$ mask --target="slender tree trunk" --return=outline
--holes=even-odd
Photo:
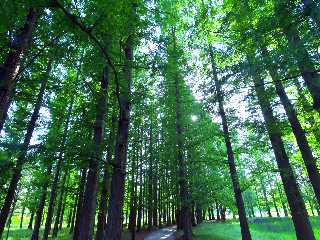
[[[142,212],[143,188],[143,177],[142,179],[143,173],[142,167],[143,163],[143,157],[142,153],[143,149],[143,126],[141,126],[140,133],[140,144],[139,155],[139,159],[140,161],[138,162],[139,166],[139,193],[138,202],[138,206],[137,213],[138,211],[137,220],[137,232],[140,232],[141,228],[142,216]]]
[[[60,193],[57,210],[56,212],[56,216],[54,226],[52,233],[52,239],[56,239],[57,238],[58,230],[60,229],[58,229],[60,221],[61,214],[62,212],[63,198],[65,190],[65,186],[68,175],[67,171],[65,171],[63,176],[61,188]]]
[[[40,197],[37,209],[36,214],[35,222],[31,238],[31,240],[38,240],[39,238],[39,232],[41,224],[43,213],[43,211],[45,204],[47,193],[47,189],[49,185],[49,176],[51,176],[52,169],[52,165],[51,163],[46,172],[46,178],[42,188],[41,196]]]
[[[72,234],[74,233],[75,221],[76,216],[77,212],[77,208],[79,200],[79,194],[76,194],[73,206],[72,213],[70,221],[70,226],[69,233]],[[85,182],[85,179],[84,180]]]
[[[197,224],[201,224],[203,221],[202,210],[198,204],[196,206],[196,214]]]
[[[313,109],[311,104],[309,104],[308,99],[307,99],[305,94],[303,94],[302,86],[297,78],[295,78],[294,77],[293,82],[296,87],[298,92],[299,100],[301,101],[303,109],[308,115],[307,116],[307,120],[311,128],[312,133],[317,141],[318,142],[320,142],[320,129],[316,127],[316,120],[312,113],[310,115],[310,111]]]
[[[317,200],[320,205],[320,176],[319,171],[317,167],[316,160],[313,155],[306,136],[304,131],[298,119],[296,111],[286,93],[283,85],[277,72],[276,66],[268,61],[268,51],[264,46],[262,49],[262,53],[267,61],[268,65],[268,69],[276,88],[276,91],[284,108],[294,134],[303,159],[308,173],[309,178],[317,199]]]
[[[104,121],[106,113],[107,103],[107,95],[109,80],[109,76],[108,67],[105,67],[101,80],[100,85],[100,91],[98,94],[96,109],[96,117],[94,127],[93,146],[93,150],[91,156],[85,189],[83,201],[83,208],[86,210],[82,212],[82,217],[80,223],[79,240],[90,240],[93,238],[94,226],[94,221],[96,205],[96,199],[98,179],[99,168],[103,150],[104,125]]]
[[[131,234],[131,240],[135,240],[136,222],[136,218],[137,194],[137,175],[139,174],[135,174],[137,171],[137,165],[136,167],[138,155],[136,147],[134,147],[134,155],[131,164],[131,177],[130,196],[130,206],[129,221],[128,228]]]
[[[31,210],[30,221],[29,219],[28,229],[32,229],[33,220],[34,216],[35,210],[33,207]]]
[[[158,203],[158,197],[157,199],[158,193],[158,181],[157,177],[153,177],[152,181],[153,197],[154,202],[153,205],[152,214],[152,218],[153,226],[157,227],[158,225],[158,207],[157,209]],[[158,176],[158,161],[155,161],[154,164],[154,176]]]
[[[69,213],[68,211],[67,224],[67,228],[70,228],[71,224],[71,221],[73,213],[73,206],[70,206]]]
[[[23,220],[25,211],[25,207],[23,207],[20,220],[20,227],[19,225],[20,229],[21,229],[23,225]]]
[[[61,144],[58,158],[55,171],[53,182],[52,182],[48,208],[44,232],[43,231],[43,236],[42,240],[48,240],[48,236],[51,230],[52,217],[53,217],[56,194],[60,176],[61,170],[62,168],[64,153],[66,142],[68,132],[69,124],[71,116],[74,99],[73,97],[68,108],[65,125],[64,124],[64,129]]]
[[[182,105],[181,86],[182,88],[180,77],[178,73],[178,69],[175,69],[173,73],[174,75],[175,97],[175,116],[176,138],[176,159],[178,166],[178,172],[179,196],[181,204],[180,212],[179,213],[181,221],[181,226],[184,234],[183,237],[184,240],[192,240],[192,231],[191,214],[191,210],[188,201],[189,197],[187,178],[186,180],[187,174],[186,161],[184,155],[184,142],[182,117]],[[173,36],[173,52],[174,64],[176,64],[178,60],[177,51],[176,41],[175,28],[174,27],[172,32]],[[177,66],[174,67],[177,68]]]
[[[111,187],[111,191],[108,212],[107,225],[106,232],[108,240],[117,240],[121,239],[122,233],[123,211],[123,202],[125,182],[125,173],[127,157],[128,138],[129,126],[130,104],[132,73],[133,49],[133,40],[131,34],[126,41],[125,54],[124,81],[123,85],[123,89],[120,89],[119,96],[120,114],[119,118],[114,160]]]
[[[148,229],[151,230],[152,226],[152,220],[154,208],[153,201],[153,192],[154,194],[153,185],[154,180],[153,169],[153,127],[152,114],[150,117],[151,120],[149,134],[149,157],[148,176],[148,205],[147,203],[148,210],[147,208],[148,214]]]
[[[300,240],[314,240],[315,238],[310,223],[304,202],[297,184],[295,176],[285,149],[284,144],[281,137],[281,131],[278,124],[276,119],[273,115],[273,112],[264,87],[264,82],[254,68],[253,61],[249,56],[248,60],[251,68],[251,73],[253,78],[255,89],[265,122],[266,126],[279,169],[281,178],[282,180],[289,204],[291,212],[293,222],[295,227],[297,239]]]
[[[281,203],[284,213],[285,217],[288,217],[288,212],[285,201],[283,200],[283,196],[282,192],[280,188],[280,186],[278,186],[278,189]]]
[[[218,78],[216,70],[216,66],[214,58],[212,46],[210,44],[209,49],[213,73],[213,77],[218,100],[219,112],[222,122],[223,129],[225,142],[227,150],[227,154],[229,169],[231,177],[235,198],[236,200],[236,204],[238,211],[242,237],[243,240],[251,240],[251,236],[245,210],[244,203],[241,192],[240,185],[237,173],[232,146],[230,138],[229,128],[228,126],[227,119],[224,108],[224,101],[221,88],[221,84]]]
[[[11,48],[3,64],[0,69],[0,132],[2,129],[7,116],[7,112],[9,107],[9,102],[10,96],[14,86],[15,79],[19,71],[19,69],[25,53],[28,48],[32,37],[32,33],[36,25],[37,19],[39,18],[39,14],[34,8],[30,8],[27,15],[24,26],[19,30],[16,36],[11,44]]]
[[[265,200],[265,205],[267,210],[268,216],[269,217],[271,218],[272,217],[271,210],[267,196],[267,194],[265,186],[263,182],[261,180],[261,186],[263,194],[264,202]]]
[[[25,135],[23,144],[20,152],[17,159],[16,165],[13,171],[13,175],[11,179],[10,183],[5,200],[2,207],[0,215],[0,238],[1,238],[8,216],[14,195],[16,191],[17,186],[20,179],[23,166],[26,158],[27,152],[30,142],[39,114],[40,108],[41,108],[44,95],[46,86],[49,76],[51,68],[52,61],[50,59],[45,74],[41,82],[40,88],[34,108],[31,118],[28,124],[27,131]]]
[[[67,195],[68,192],[67,191],[64,195],[63,203],[61,212],[60,217],[58,230],[61,230],[63,226],[64,216],[65,209],[66,205],[66,201],[67,197],[68,193]],[[67,186],[68,188],[68,183]]]
[[[271,195],[274,207],[276,211],[277,217],[280,217],[279,209],[278,208],[274,194],[274,193],[271,192]]]
[[[292,19],[292,15],[290,12],[290,3],[285,0],[281,0],[277,2],[276,11],[277,16],[278,14],[280,24],[285,35],[288,41],[290,49],[297,62],[298,67],[304,81],[313,99],[313,105],[314,109],[320,113],[320,76],[317,72],[309,54],[306,49],[302,40],[300,39],[298,30],[296,24]]]
[[[115,131],[116,123],[116,112],[114,109],[112,117],[112,122],[109,135],[109,143],[107,149],[107,156],[106,161],[104,166],[104,170],[103,183],[101,191],[101,196],[99,209],[96,236],[96,240],[103,240],[106,227],[106,223],[107,203],[107,198],[109,194],[110,182],[110,162],[111,164],[114,148]]]
[[[221,219],[220,215],[220,211],[218,202],[216,202],[215,207],[216,209],[217,221],[220,221]]]
[[[74,218],[72,222],[74,222],[73,226],[73,240],[75,240],[79,239],[80,223],[80,222],[82,218],[83,206],[83,202],[85,183],[87,175],[87,169],[82,169],[81,176],[81,178],[78,191],[78,201],[76,205],[75,206],[73,218]],[[74,220],[75,218],[75,222]]]

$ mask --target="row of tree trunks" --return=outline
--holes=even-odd
[[[39,238],[39,232],[40,230],[43,213],[43,212],[45,205],[47,194],[47,189],[49,185],[49,178],[51,175],[52,169],[52,165],[51,163],[46,172],[46,178],[44,183],[43,184],[41,193],[38,204],[36,213],[35,222],[32,233],[31,240],[38,240]]]
[[[63,162],[64,156],[64,152],[67,138],[69,125],[73,106],[74,98],[72,98],[69,106],[67,112],[66,120],[65,123],[61,142],[60,146],[58,159],[56,165],[55,171],[51,187],[49,202],[47,213],[46,221],[42,239],[47,240],[50,232],[51,230],[52,217],[53,217],[55,202],[57,190],[62,169]]]
[[[305,133],[298,119],[297,113],[295,109],[287,95],[284,87],[277,72],[276,66],[268,60],[268,52],[265,46],[261,49],[263,55],[265,59],[268,64],[268,70],[271,77],[274,83],[277,93],[284,108],[294,134],[303,159],[308,173],[309,178],[319,204],[320,204],[320,176],[319,171],[316,164],[316,160],[313,155],[312,151],[307,140]]]
[[[184,142],[182,117],[182,105],[181,86],[182,86],[180,77],[178,73],[176,68],[174,74],[175,98],[175,116],[176,138],[176,158],[178,166],[178,176],[177,174],[179,189],[180,204],[179,215],[179,221],[181,225],[183,232],[183,239],[188,240],[192,240],[192,231],[191,214],[190,205],[188,202],[189,198],[190,198],[188,190],[187,175],[186,163],[184,155]],[[173,43],[173,55],[174,61],[178,61],[176,41],[175,28],[174,27],[172,31]]]
[[[64,196],[67,178],[68,177],[68,173],[69,172],[65,171],[61,182],[60,197],[59,195],[58,205],[56,213],[56,216],[54,226],[52,233],[52,239],[56,239],[57,237],[60,222],[62,213],[63,203]]]
[[[106,220],[107,206],[108,208],[107,202],[110,186],[110,178],[111,180],[110,173],[111,173],[110,168],[113,154],[114,150],[114,144],[116,129],[116,112],[114,109],[112,116],[112,121],[109,136],[107,151],[107,157],[104,165],[104,169],[102,187],[100,197],[100,203],[99,208],[98,219],[96,235],[96,240],[103,240],[104,235],[106,227]]]
[[[302,77],[313,99],[313,105],[314,109],[320,113],[320,74],[317,72],[309,54],[305,47],[303,42],[300,38],[298,30],[296,24],[292,19],[290,11],[290,2],[285,0],[281,0],[277,2],[276,9],[276,13],[278,16],[280,21],[279,22],[286,37],[291,51],[297,62],[298,67]]]
[[[115,154],[113,164],[113,171],[111,183],[111,188],[106,231],[106,238],[110,240],[116,240],[121,239],[122,233],[124,192],[126,163],[127,159],[128,137],[130,116],[131,94],[132,72],[133,50],[133,35],[129,35],[126,41],[124,50],[125,56],[124,74],[123,85],[122,83],[118,93],[119,109],[120,113],[119,114],[118,126],[115,149]]]
[[[82,212],[82,218],[80,219],[80,223],[79,240],[87,240],[92,239],[93,235],[94,219],[95,215],[96,203],[97,188],[98,180],[98,176],[103,149],[104,127],[104,121],[107,109],[107,94],[109,82],[109,72],[108,67],[105,67],[103,73],[100,84],[100,90],[97,97],[96,113],[96,117],[94,126],[93,145],[86,182],[84,196],[83,204],[83,208],[86,210]]]
[[[310,223],[304,202],[302,197],[292,168],[281,137],[281,131],[276,119],[273,115],[272,107],[266,93],[263,80],[260,76],[257,69],[254,66],[255,62],[254,57],[248,56],[247,58],[250,66],[250,70],[254,83],[254,85],[259,104],[261,108],[266,127],[276,159],[278,167],[290,208],[293,222],[295,227],[297,238],[299,240],[311,240],[315,239]]]
[[[219,112],[222,122],[224,137],[227,150],[227,156],[230,174],[236,201],[236,205],[238,210],[239,217],[241,229],[242,237],[243,240],[250,240],[251,238],[248,221],[247,221],[244,203],[241,192],[240,185],[237,173],[231,141],[230,136],[227,119],[224,108],[224,103],[223,94],[221,88],[221,84],[218,78],[216,68],[212,46],[210,44],[209,48],[209,52],[211,60],[213,78],[215,86],[217,97]]]
[[[86,178],[87,176],[87,168],[86,170],[85,168],[81,170],[81,178],[78,189],[78,194],[77,201],[75,202],[72,219],[72,222],[70,230],[71,232],[73,229],[73,240],[78,240],[79,238],[80,226],[80,222],[82,218],[83,206],[84,191]]]
[[[32,137],[35,126],[39,116],[39,112],[42,105],[44,95],[49,76],[51,69],[52,64],[52,60],[49,60],[46,71],[41,81],[40,85],[40,89],[35,103],[33,112],[27,127],[27,130],[25,135],[23,144],[21,150],[17,159],[16,165],[13,171],[13,175],[11,179],[9,187],[7,191],[6,197],[1,210],[0,219],[0,239],[3,233],[6,221],[7,221],[10,210],[11,205],[20,179],[21,178],[21,174],[25,160],[27,155],[27,151]]]
[[[3,64],[0,69],[0,131],[1,131],[5,122],[10,103],[10,97],[15,84],[15,79],[18,73],[26,51],[28,49],[33,32],[36,26],[37,21],[40,15],[40,14],[35,8],[29,8],[26,18],[24,26],[20,29],[15,37],[12,42],[10,50]]]

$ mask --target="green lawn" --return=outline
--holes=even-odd
[[[293,226],[290,219],[279,219],[273,218],[275,219],[268,219],[261,223],[251,223],[250,228],[253,239],[258,240],[294,240],[296,239]],[[241,240],[241,236],[239,223],[204,223],[194,228],[194,240]],[[317,239],[320,239],[320,218],[311,217],[311,220],[315,234]]]

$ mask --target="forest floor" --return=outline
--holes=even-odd
[[[10,229],[9,234],[7,239],[7,228],[3,236],[2,240],[25,240],[30,239],[32,232],[33,231],[25,228],[21,228],[21,229],[14,226],[14,227]],[[158,240],[159,238],[172,233],[173,231],[169,230],[168,230],[168,231],[160,229],[155,231],[151,233],[147,231],[142,231],[138,233],[136,233],[135,239],[138,240],[142,240],[146,239],[151,240]],[[59,233],[57,239],[58,240],[68,240],[72,239],[71,235],[69,233],[69,229],[67,228],[63,228]],[[122,240],[129,240],[131,239],[131,235],[128,231],[124,231]],[[39,235],[42,236],[43,230],[42,228]],[[164,239],[172,239],[170,238],[161,238]],[[50,237],[49,235],[49,239],[51,239]]]
[[[253,239],[266,240],[296,240],[293,224],[289,218],[265,218],[263,219],[258,219],[258,221],[251,221],[250,226],[251,233]],[[226,223],[215,223],[207,222],[198,226],[193,229],[194,235],[194,240],[209,240],[213,239],[218,240],[242,240],[241,235],[239,223],[234,222]],[[311,217],[311,221],[316,238],[316,239],[320,239],[320,217]]]
[[[258,218],[250,221],[250,228],[253,239],[262,240],[296,240],[293,224],[289,218]],[[239,223],[235,222],[220,223],[206,222],[200,225],[199,225],[193,229],[194,236],[194,240],[242,240],[241,236]],[[162,230],[157,230],[150,235],[150,233],[146,232],[137,233],[136,240],[142,240],[147,239],[147,240],[170,239],[172,238],[161,238],[163,237],[167,237],[174,231],[169,231],[168,229]],[[14,240],[25,240],[30,239],[31,231],[25,228],[19,229],[14,226],[10,231],[8,238],[6,238],[6,231],[3,236],[3,239]],[[320,217],[310,217],[311,221],[316,238],[316,239],[320,239]],[[69,229],[65,228],[59,233],[57,240],[68,240],[72,238],[69,233]],[[123,240],[127,240],[131,238],[128,232],[124,232],[123,236]]]

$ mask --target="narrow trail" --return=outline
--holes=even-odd
[[[174,234],[176,231],[176,227],[174,226],[175,227],[171,227],[160,229],[147,235],[144,239],[145,240],[174,240],[176,239],[174,235]]]

